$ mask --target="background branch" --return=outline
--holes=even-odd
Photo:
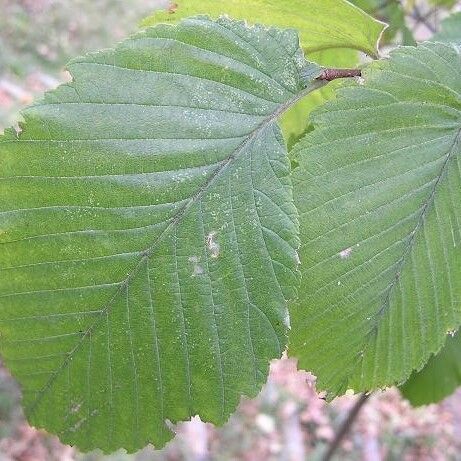
[[[361,409],[370,397],[371,393],[363,393],[359,397],[336,433],[334,438],[330,444],[327,451],[321,461],[330,461],[335,453],[339,447],[342,441],[347,434],[350,430]]]

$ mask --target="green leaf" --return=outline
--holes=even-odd
[[[449,334],[445,344],[441,351],[430,359],[423,369],[418,372],[413,373],[409,380],[400,388],[404,397],[408,399],[413,406],[420,406],[438,402],[452,394],[457,387],[461,385],[461,335],[459,334]]]
[[[5,362],[22,386],[25,407],[30,423],[59,435],[62,441],[86,450],[98,447],[109,452],[122,446],[131,452],[151,442],[161,448],[172,436],[165,423],[185,420],[198,413],[205,421],[224,423],[243,395],[254,396],[266,380],[269,360],[280,356],[285,347],[288,314],[285,300],[295,297],[297,282],[297,215],[292,198],[289,160],[276,119],[296,101],[323,82],[311,83],[321,70],[304,60],[297,33],[247,25],[223,18],[215,22],[201,16],[183,21],[180,25],[151,28],[112,49],[74,60],[69,66],[74,81],[47,94],[44,101],[26,110],[20,135],[10,130],[0,140],[0,271],[0,349]]]
[[[347,1],[343,0],[253,0],[249,2],[245,0],[177,0],[168,11],[158,11],[144,21],[143,25],[152,25],[163,22],[174,22],[182,18],[199,13],[204,13],[216,17],[222,14],[227,14],[235,18],[248,20],[253,23],[261,23],[298,29],[303,47],[308,52],[318,51],[333,48],[350,48],[362,51],[372,56],[378,56],[377,46],[380,36],[386,26]]]
[[[352,84],[338,93],[338,99],[329,103],[313,114],[314,131],[301,140],[293,152],[300,166],[294,173],[295,202],[300,213],[302,278],[299,301],[291,311],[290,355],[298,357],[301,368],[312,370],[318,377],[318,388],[328,390],[330,398],[347,390],[366,391],[405,381],[414,369],[420,369],[431,355],[442,347],[447,331],[457,329],[461,320],[461,63],[459,51],[448,45],[427,43],[416,47],[403,47],[393,52],[389,60],[373,63],[365,73],[365,85]]]
[[[433,40],[450,43],[454,43],[461,46],[461,12],[458,12],[447,17],[441,24],[441,31],[437,33],[433,36]]]

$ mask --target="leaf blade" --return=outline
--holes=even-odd
[[[292,201],[286,150],[276,121],[279,115],[306,90],[320,70],[304,61],[295,33],[249,27],[227,19],[193,18],[174,27],[162,26],[147,30],[113,49],[72,61],[73,82],[47,94],[44,102],[27,109],[22,133],[7,132],[0,142],[2,163],[1,264],[7,274],[0,283],[1,351],[7,365],[22,384],[26,411],[31,423],[58,434],[62,440],[86,450],[97,447],[110,452],[122,446],[131,452],[151,442],[160,447],[172,437],[165,421],[178,422],[198,413],[206,420],[222,423],[235,408],[242,394],[255,395],[266,378],[269,360],[280,355],[286,340],[286,300],[296,295],[297,216]],[[301,72],[310,69],[311,79],[303,82]],[[270,295],[260,288],[270,283],[274,288]]]
[[[301,167],[294,173],[295,201],[300,212],[302,281],[300,301],[291,311],[290,354],[300,357],[300,365],[318,374],[320,387],[334,396],[347,390],[364,391],[403,382],[414,369],[421,368],[428,358],[442,346],[447,331],[458,328],[461,316],[459,302],[460,285],[459,262],[460,211],[459,143],[461,126],[460,105],[459,52],[451,46],[427,43],[416,48],[406,47],[394,52],[389,61],[374,64],[365,73],[365,86],[354,85],[340,91],[340,98],[314,115],[317,128],[299,143],[297,152]]]

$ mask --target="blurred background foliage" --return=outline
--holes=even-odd
[[[161,4],[167,4],[167,1],[149,0],[132,0],[128,2],[121,0],[72,0],[0,0],[1,15],[0,20],[0,68],[21,77],[38,68],[52,72],[59,70],[71,58],[88,51],[106,47],[123,38],[129,33],[135,30],[139,20]]]
[[[65,78],[62,71],[64,66],[71,58],[87,52],[110,46],[136,30],[138,22],[156,7],[167,4],[168,0],[133,0],[129,1],[115,0],[0,0],[0,131],[15,121],[20,108],[30,103],[34,98],[45,90],[54,87]]]
[[[269,381],[258,398],[250,401],[244,399],[238,411],[223,428],[214,428],[195,419],[176,428],[179,436],[163,450],[156,453],[149,447],[132,456],[121,452],[106,457],[100,453],[82,454],[71,448],[61,445],[58,440],[28,426],[21,412],[19,390],[4,368],[0,368],[0,461],[183,461],[272,460],[276,461],[321,460],[328,443],[356,400],[356,396],[345,396],[327,405],[315,391],[315,377],[297,371],[294,361],[285,359],[273,364]],[[157,8],[167,6],[168,0],[14,0],[0,0],[0,132],[6,127],[17,123],[20,109],[68,78],[63,66],[69,59],[82,53],[110,46],[135,30],[141,19]],[[461,460],[461,395],[460,390],[440,404],[415,409],[394,389],[372,395],[334,459],[371,461],[390,460]],[[396,44],[413,44],[415,40],[423,40],[440,31],[440,22],[453,11],[461,11],[461,0],[350,0],[355,4],[390,25],[383,37],[382,48],[384,54]],[[350,51],[330,51],[310,57],[324,64],[349,65],[364,61],[365,57]],[[330,88],[307,99],[302,113],[308,113],[319,104],[334,95]],[[445,34],[457,34],[460,12],[457,20],[448,20]],[[299,134],[307,127],[302,123],[293,130]],[[292,120],[285,123],[296,123],[296,112]]]

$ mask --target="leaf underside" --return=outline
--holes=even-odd
[[[116,48],[74,60],[69,66],[74,81],[47,94],[44,101],[26,110],[21,134],[9,130],[0,140],[0,325],[2,358],[21,385],[28,421],[60,436],[61,440],[87,450],[97,447],[109,452],[121,447],[133,452],[150,442],[161,448],[173,435],[164,423],[186,420],[197,413],[205,420],[222,424],[237,405],[242,394],[254,396],[266,380],[269,360],[280,356],[286,344],[287,313],[286,300],[295,297],[297,281],[297,214],[293,202],[286,150],[276,118],[299,97],[320,70],[305,61],[295,32],[254,27],[222,18],[215,22],[202,17],[187,20],[176,26],[158,25],[124,42]]]
[[[431,357],[423,369],[418,372],[413,373],[409,380],[405,382],[401,389],[403,396],[409,400],[412,405],[417,406],[425,405],[438,402],[451,394],[455,389],[461,385],[461,335],[452,333],[448,336],[445,344],[439,353],[435,356]]]
[[[353,84],[341,90],[336,101],[329,103],[313,115],[314,131],[301,140],[293,152],[301,166],[294,172],[294,192],[300,218],[302,280],[299,300],[291,311],[290,355],[298,357],[300,367],[311,370],[318,376],[318,387],[328,391],[330,398],[348,390],[365,391],[403,382],[414,369],[418,369],[444,344],[447,331],[457,329],[461,320],[461,63],[459,51],[449,45],[427,43],[416,47],[404,47],[392,53],[390,60],[375,63],[365,72],[365,85]]]

